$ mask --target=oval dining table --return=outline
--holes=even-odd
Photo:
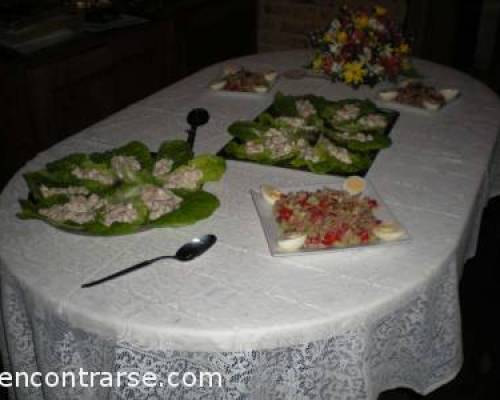
[[[265,183],[282,187],[331,182],[332,177],[229,160],[223,181],[206,186],[222,203],[213,216],[192,226],[175,229],[156,229],[127,236],[95,237],[65,233],[39,221],[23,221],[17,218],[18,200],[28,194],[21,174],[41,168],[48,162],[73,152],[103,151],[138,139],[154,150],[165,139],[186,138],[186,116],[193,107],[207,108],[211,121],[198,130],[195,153],[216,153],[230,138],[226,127],[236,120],[251,119],[268,107],[277,91],[293,95],[313,93],[333,100],[350,97],[375,99],[378,88],[353,88],[316,77],[289,79],[282,75],[268,95],[226,94],[209,90],[208,85],[221,74],[223,63],[210,66],[134,104],[37,155],[22,168],[7,185],[0,198],[1,330],[0,340],[4,366],[7,370],[44,373],[69,371],[152,372],[164,379],[169,372],[219,372],[223,385],[186,387],[30,387],[10,388],[14,399],[375,399],[384,390],[404,386],[424,395],[453,379],[463,365],[458,285],[465,261],[474,255],[482,211],[489,198],[500,193],[498,135],[500,124],[500,101],[493,91],[463,72],[417,59],[414,64],[427,81],[439,87],[460,89],[461,97],[433,115],[403,110],[391,134],[393,146],[379,153],[367,176],[388,207],[409,232],[410,240],[393,245],[291,257],[271,257],[249,190]],[[82,289],[81,284],[117,271],[142,260],[171,253],[193,237],[208,233],[217,234],[218,242],[207,253],[187,264],[168,260],[92,288]],[[302,50],[253,55],[229,61],[250,68],[272,68],[281,73],[302,67],[308,62],[311,53]]]

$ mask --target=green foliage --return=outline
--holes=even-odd
[[[226,168],[226,164],[224,159],[220,157],[212,155],[206,154],[197,156],[187,164],[197,168],[203,172],[203,182],[219,181],[224,174]]]
[[[166,141],[161,144],[155,160],[168,159],[173,161],[174,165],[173,166],[174,168],[188,163],[193,157],[193,153],[188,143],[184,141],[180,140],[174,140],[170,141]]]
[[[112,156],[123,156],[134,157],[141,165],[145,169],[151,171],[153,164],[153,160],[150,152],[148,148],[144,143],[137,141],[133,141],[121,147],[111,151]]]
[[[239,139],[243,141],[249,141],[254,140],[259,138],[262,130],[263,130],[262,126],[258,123],[251,121],[238,121],[231,124],[228,128],[228,132],[234,137]]]

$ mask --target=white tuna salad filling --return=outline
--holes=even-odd
[[[319,156],[312,146],[311,146],[307,143],[305,139],[302,138],[297,141],[297,146],[300,152],[300,155],[304,160],[314,162],[312,163],[317,163],[321,160]]]
[[[352,164],[352,161],[350,157],[349,152],[347,149],[340,147],[333,145],[335,144],[329,143],[325,143],[326,148],[329,154],[345,164]]]
[[[360,113],[360,109],[357,105],[353,104],[346,104],[335,113],[334,119],[339,122],[347,121],[352,120],[358,118],[358,117]]]
[[[159,178],[163,178],[171,172],[173,165],[174,164],[172,160],[166,159],[159,159],[155,164],[153,170],[153,176]]]
[[[83,224],[94,220],[96,216],[96,212],[107,203],[96,194],[92,194],[88,197],[81,195],[71,196],[69,201],[64,204],[55,205],[49,208],[44,208],[39,210],[40,215],[44,216],[56,222],[60,222],[71,221],[78,224]]]
[[[291,128],[295,130],[304,130],[308,131],[317,129],[313,126],[309,126],[306,121],[302,118],[294,117],[279,117],[275,120],[283,123],[286,125]]]
[[[367,127],[368,128],[384,128],[388,125],[387,124],[386,118],[382,115],[378,114],[370,114],[360,118],[359,123],[363,126]]]
[[[264,152],[264,146],[263,144],[256,141],[249,141],[245,143],[245,150],[248,155],[255,155]]]
[[[129,203],[119,203],[115,204],[108,204],[105,209],[104,214],[104,224],[109,227],[115,222],[122,223],[130,223],[135,221],[138,217],[138,213],[133,204]]]
[[[116,181],[112,175],[104,173],[103,172],[93,168],[89,169],[84,169],[79,167],[75,167],[72,171],[72,174],[76,177],[80,179],[90,180],[98,182],[105,185],[111,185]]]
[[[142,191],[141,198],[149,211],[149,220],[155,220],[166,214],[167,214],[178,208],[182,202],[182,198],[167,190],[153,186],[149,186]]]
[[[291,153],[294,149],[293,145],[290,142],[286,134],[279,130],[272,128],[264,133],[264,147],[270,151],[272,158],[279,158],[287,155]]]
[[[347,140],[353,140],[364,143],[367,142],[373,141],[373,139],[374,139],[372,135],[368,134],[361,133],[351,134],[347,132],[344,132],[339,134],[340,137]]]
[[[114,156],[111,160],[111,166],[118,178],[123,180],[129,178],[129,174],[137,172],[141,170],[141,165],[134,157],[128,156]]]
[[[308,100],[298,100],[296,103],[296,107],[297,111],[300,116],[301,117],[306,119],[311,116],[316,114],[316,110],[312,103]]]
[[[173,173],[168,176],[164,185],[164,188],[169,189],[174,189],[179,188],[193,190],[197,189],[203,177],[203,172],[195,167],[183,167],[176,169]]]
[[[74,186],[63,188],[52,187],[48,187],[44,185],[41,185],[40,190],[43,198],[48,198],[53,196],[62,195],[88,195],[90,191],[84,187],[80,187]]]

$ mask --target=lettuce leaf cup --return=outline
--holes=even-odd
[[[186,226],[210,217],[220,204],[217,197],[203,190],[204,183],[220,181],[225,171],[225,159],[207,154],[194,156],[187,142],[176,140],[163,142],[157,153],[151,153],[145,144],[136,141],[119,148],[105,152],[88,154],[76,153],[47,164],[43,170],[28,173],[23,176],[30,190],[28,198],[20,201],[21,211],[17,216],[22,219],[38,219],[66,231],[85,234],[106,236],[128,234],[153,228]]]

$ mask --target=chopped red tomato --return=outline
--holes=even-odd
[[[293,210],[286,207],[282,207],[279,211],[279,217],[283,220],[288,220],[293,214]]]

